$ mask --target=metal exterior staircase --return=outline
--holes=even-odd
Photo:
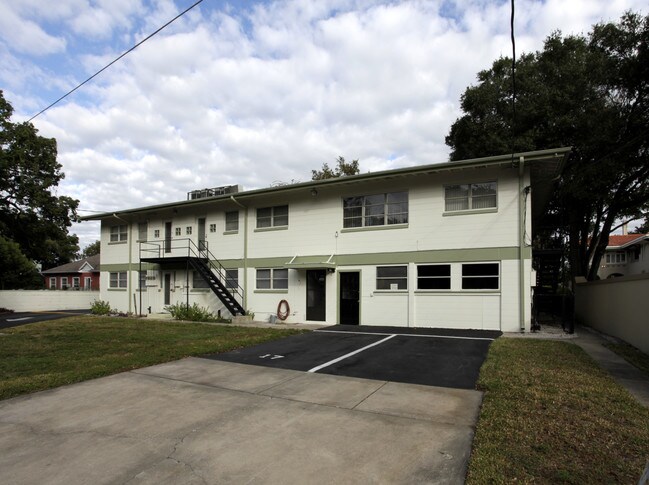
[[[222,265],[212,254],[209,250],[206,241],[201,241],[197,244],[190,239],[175,239],[159,241],[140,241],[140,262],[148,262],[162,265],[169,264],[186,263],[198,272],[214,293],[233,316],[242,315],[246,313],[242,305],[243,299],[243,289],[237,284],[233,286],[227,284],[226,270]]]

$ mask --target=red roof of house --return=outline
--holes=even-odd
[[[608,244],[607,248],[618,247],[626,246],[633,242],[637,239],[639,243],[643,239],[649,237],[649,234],[629,234],[625,235],[610,235]]]

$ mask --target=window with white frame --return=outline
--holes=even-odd
[[[626,262],[626,253],[624,252],[608,252],[610,253],[606,253],[606,263],[609,264],[625,264]]]
[[[215,233],[216,231],[216,225],[215,223],[211,223],[209,226],[209,232],[211,233]]]
[[[147,241],[148,233],[148,226],[147,222],[141,222],[143,223],[138,223],[138,240],[141,241]]]
[[[417,265],[417,289],[422,290],[450,290],[451,286],[451,264],[431,264],[429,265]]]
[[[450,212],[468,210],[473,210],[493,208],[497,208],[497,182],[491,182],[464,184],[445,185],[445,211]]]
[[[57,278],[55,277],[50,277],[49,280],[49,289],[54,290],[57,288]]]
[[[109,288],[127,288],[127,272],[110,272],[109,277]]]
[[[233,268],[235,269],[226,269],[225,272],[225,286],[228,288],[238,288],[238,268]]]
[[[407,290],[407,266],[380,266],[376,268],[376,290]]]
[[[186,235],[191,235],[192,233],[192,226],[187,226],[186,229]]]
[[[91,290],[92,288],[92,278],[90,277],[84,277],[84,289],[87,290]]]
[[[288,219],[289,215],[288,210],[288,205],[281,206],[270,207],[257,209],[257,228],[264,228],[288,226]]]
[[[404,224],[408,222],[408,192],[397,192],[393,193],[389,193],[343,198],[343,228],[352,228],[378,226],[400,224]]]
[[[272,268],[268,269],[257,269],[256,274],[256,289],[288,289],[288,269],[278,268]]]
[[[72,280],[72,287],[75,289],[80,289],[80,277],[73,277]]]
[[[175,230],[175,236],[181,236],[182,234],[182,228],[180,227],[176,227]]]
[[[160,231],[159,229],[155,229],[154,232],[154,237],[155,239],[159,239],[160,237]]]
[[[138,289],[142,290],[146,290],[147,286],[147,270],[141,270],[143,271],[138,271]]]
[[[207,281],[203,278],[199,272],[195,271],[193,273],[193,280],[192,284],[193,288],[198,289],[204,289],[209,288],[209,285]]]
[[[115,226],[110,226],[110,242],[123,242],[127,241],[127,225],[119,225]]]
[[[61,277],[61,289],[65,290],[68,289],[69,285],[68,281],[68,277]]]
[[[239,227],[239,211],[229,211],[225,213],[225,231],[238,231]],[[287,215],[286,224],[288,224],[288,210]]]
[[[494,290],[499,289],[499,271],[500,267],[499,263],[464,263],[462,266],[462,289],[475,290],[483,289]]]

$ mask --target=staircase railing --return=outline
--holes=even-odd
[[[232,294],[233,298],[238,301],[243,307],[244,301],[244,290],[238,283],[238,277],[236,283],[231,279],[227,278],[226,268],[222,264],[210,251],[208,245],[208,241],[199,241],[198,244],[189,238],[182,238],[180,239],[171,239],[148,241],[141,241],[139,248],[140,260],[147,259],[164,259],[181,257],[196,258],[203,260],[222,283]]]

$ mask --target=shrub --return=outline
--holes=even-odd
[[[215,317],[207,308],[201,307],[196,303],[190,306],[180,303],[179,303],[165,307],[165,310],[169,312],[175,320],[183,320],[199,322],[213,321]]]
[[[111,308],[109,302],[101,300],[95,300],[91,306],[91,313],[97,315],[107,315],[111,313]]]

